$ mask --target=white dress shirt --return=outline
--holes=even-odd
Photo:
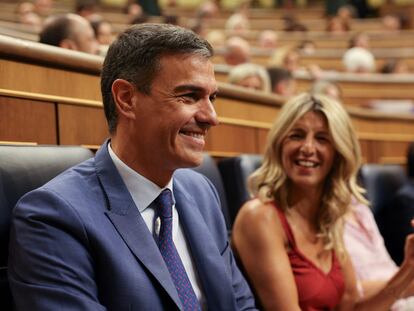
[[[143,219],[154,238],[158,237],[160,226],[159,218],[155,219],[156,216],[154,208],[151,204],[158,196],[166,188],[170,189],[173,195],[173,239],[175,246],[183,264],[192,286],[201,306],[205,309],[205,299],[201,289],[201,285],[196,272],[187,241],[185,237],[184,232],[179,220],[179,215],[175,206],[175,203],[172,178],[165,188],[160,188],[154,183],[132,169],[119,159],[112,149],[109,143],[108,148],[109,154],[115,165]]]

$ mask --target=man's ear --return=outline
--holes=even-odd
[[[73,40],[69,39],[63,39],[59,44],[59,46],[63,48],[77,51],[78,49],[77,45],[76,44]]]
[[[116,109],[119,114],[131,119],[135,119],[135,97],[136,91],[135,86],[131,83],[125,80],[121,79],[116,79],[112,85],[112,92],[115,104],[117,109]]]

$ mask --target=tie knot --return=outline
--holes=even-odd
[[[172,192],[168,189],[164,189],[155,200],[155,203],[162,218],[172,217],[172,204],[173,206]]]

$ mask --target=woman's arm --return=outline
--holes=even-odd
[[[275,207],[271,204],[264,204],[257,199],[246,203],[239,212],[233,228],[233,245],[240,258],[246,272],[265,310],[300,311],[297,290],[289,259],[286,250],[285,244],[286,239]]]
[[[352,278],[355,278],[352,266],[349,259],[344,263],[343,268],[345,279],[351,280],[346,283],[346,291],[343,299],[338,309],[338,310],[343,311],[353,310],[360,311],[368,310],[385,311],[389,310],[390,306],[399,298],[401,298],[410,286],[414,277],[414,234],[412,234],[407,237],[405,247],[405,258],[400,268],[394,276],[378,291],[374,294],[359,301],[354,300],[353,295],[346,295],[350,293],[355,285],[352,285]]]

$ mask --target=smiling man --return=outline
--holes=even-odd
[[[217,193],[208,180],[194,171],[180,168],[194,167],[201,163],[205,137],[210,127],[218,124],[213,104],[217,91],[213,65],[210,60],[212,49],[208,43],[189,30],[169,25],[144,24],[133,27],[123,33],[110,47],[103,66],[101,84],[104,107],[111,137],[98,151],[95,157],[67,171],[43,187],[25,196],[14,209],[9,266],[11,286],[18,310],[248,310],[255,309],[251,292],[235,263],[230,247]]]

